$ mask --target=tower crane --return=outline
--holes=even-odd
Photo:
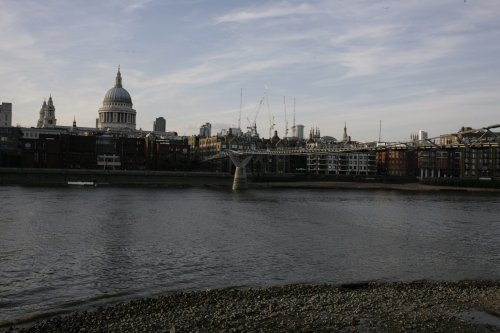
[[[285,121],[285,134],[284,136],[285,138],[288,137],[288,122],[287,118],[286,101],[286,97],[284,95],[284,105]]]
[[[269,138],[271,138],[273,129],[275,128],[274,117],[271,113],[270,109],[268,96],[267,89],[267,83],[265,86],[265,91],[264,95],[265,97],[268,114],[269,120]]]
[[[249,131],[251,136],[254,137],[258,137],[257,127],[256,124],[256,120],[257,118],[264,101],[264,97],[261,99],[257,108],[253,122],[253,124],[250,120],[248,116],[247,119],[249,123],[249,125],[247,128]]]
[[[242,100],[243,94],[242,89],[241,87],[240,96],[240,107],[239,111],[238,126],[238,135],[241,135],[241,122],[242,106]]]

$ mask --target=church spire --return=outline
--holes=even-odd
[[[347,132],[346,121],[345,123],[343,137],[343,142],[348,142],[349,140],[349,136],[348,138]]]
[[[115,87],[118,88],[122,88],[122,80],[120,70],[120,64],[118,67],[118,71],[117,71]]]

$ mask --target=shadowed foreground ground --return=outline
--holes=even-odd
[[[421,282],[380,284],[376,283],[341,285],[294,285],[261,289],[223,289],[195,292],[178,292],[155,298],[138,300],[50,319],[21,330],[29,332],[256,332],[288,332],[292,331],[311,332],[392,332],[408,331],[457,332],[500,332],[500,281],[465,281],[456,283],[440,282]]]

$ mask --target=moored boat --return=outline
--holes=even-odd
[[[97,187],[97,182],[95,181],[68,181],[67,184],[73,186],[90,187]]]

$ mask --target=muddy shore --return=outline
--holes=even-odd
[[[500,188],[461,187],[436,185],[427,185],[416,182],[408,183],[391,183],[369,182],[341,181],[297,181],[293,182],[270,182],[250,183],[249,188],[292,188],[315,189],[349,189],[372,190],[386,190],[409,191],[421,192],[426,191],[435,192],[439,191],[460,192],[481,192],[500,193]]]
[[[294,285],[256,289],[241,289],[233,288],[191,292],[176,292],[153,298],[141,299],[54,318],[39,322],[30,327],[20,329],[4,327],[3,331],[13,330],[23,332],[399,332],[403,331],[424,332],[500,332],[500,281],[464,281],[456,282],[366,283],[339,285]]]

